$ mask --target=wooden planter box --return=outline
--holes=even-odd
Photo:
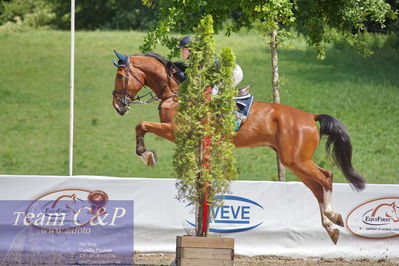
[[[234,239],[230,238],[215,238],[205,237],[183,236],[177,236],[176,243],[176,266],[234,266]]]

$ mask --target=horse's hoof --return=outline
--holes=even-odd
[[[139,156],[146,165],[150,167],[154,167],[157,162],[157,157],[155,151],[150,150],[146,150],[146,151],[139,155]]]
[[[338,215],[337,219],[336,224],[342,227],[344,227],[344,224],[343,219],[341,215],[342,214],[338,214]]]
[[[329,231],[329,235],[334,244],[336,245],[340,234],[340,231],[338,229],[334,229],[331,233]]]
[[[333,212],[325,212],[326,215],[329,220],[335,224],[339,226],[344,227],[344,224],[343,219],[341,215],[341,214]]]

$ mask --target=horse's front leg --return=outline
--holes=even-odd
[[[157,157],[155,151],[147,150],[144,141],[144,135],[148,132],[153,133],[157,135],[170,141],[173,141],[175,137],[174,134],[174,127],[172,123],[161,123],[142,121],[136,127],[136,153],[143,161],[147,166],[152,167],[156,164]]]

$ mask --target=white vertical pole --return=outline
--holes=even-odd
[[[75,0],[71,0],[71,30],[70,37],[71,35],[70,52],[70,130],[69,153],[69,176],[73,176],[73,153],[74,131],[74,70],[75,40]]]

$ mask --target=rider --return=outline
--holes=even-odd
[[[182,58],[188,60],[190,56],[190,44],[193,38],[193,36],[191,35],[187,35],[182,37],[178,46],[176,47],[181,49],[180,51]],[[241,68],[237,63],[233,71],[233,85],[234,87],[240,83],[242,81],[243,77],[243,72]],[[219,62],[219,61],[216,57],[215,60],[217,66]]]
[[[182,37],[177,48],[180,48],[180,51],[181,57],[187,60],[190,58],[190,45],[193,38],[193,36],[191,35],[187,35]],[[242,80],[243,78],[243,72],[241,68],[238,64],[235,64],[235,66],[233,70],[233,85],[234,87],[238,85]],[[238,99],[245,99],[250,97],[249,90],[249,86],[244,86],[246,87],[239,88],[239,97],[235,97]],[[242,113],[240,112],[235,112],[238,121],[237,122],[236,129],[238,130],[239,127],[241,123],[245,121],[247,117]],[[212,90],[212,94],[217,94],[218,92],[218,87],[214,86]],[[216,65],[220,64],[218,58],[215,58]],[[239,109],[241,107],[237,105]]]

